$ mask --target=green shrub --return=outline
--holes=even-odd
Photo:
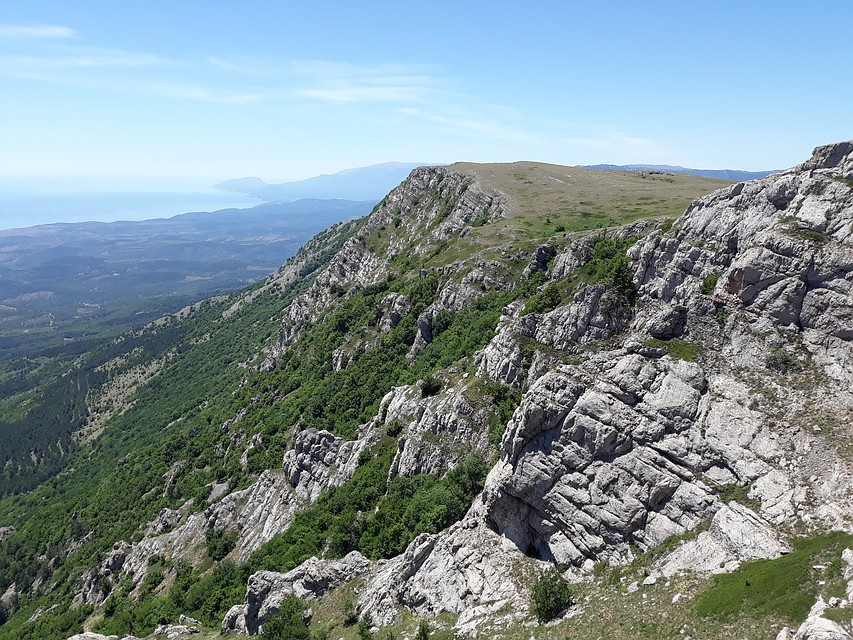
[[[344,626],[352,626],[359,620],[355,604],[355,602],[352,597],[348,597],[343,601],[344,616],[344,620],[343,622]]]
[[[789,353],[781,347],[775,346],[770,349],[765,358],[765,364],[767,368],[774,370],[783,375],[788,375],[792,373],[800,373],[803,369],[803,364],[794,356]]]
[[[558,566],[553,566],[543,573],[539,578],[533,589],[532,596],[532,609],[540,624],[552,620],[562,611],[572,604],[571,588],[569,584],[562,576],[562,572]]]
[[[526,315],[532,313],[546,313],[560,306],[562,302],[562,295],[558,284],[551,282],[542,291],[538,292],[529,298],[522,311],[522,315]]]
[[[208,529],[205,536],[206,540],[206,547],[208,555],[213,561],[220,561],[235,547],[237,538],[237,533],[233,531],[229,532],[215,529]]]
[[[602,283],[621,297],[632,306],[636,303],[637,292],[633,282],[633,272],[626,250],[637,241],[633,236],[622,240],[610,239],[599,237],[593,246],[591,260],[584,266],[583,271],[588,281],[592,284]]]
[[[388,436],[395,437],[399,435],[402,432],[404,424],[398,419],[395,419],[386,425],[386,432]]]
[[[278,612],[270,618],[263,624],[261,638],[267,640],[308,640],[310,636],[309,630],[303,616],[306,607],[298,598],[292,597],[282,601]]]
[[[372,640],[372,635],[370,631],[371,626],[372,626],[369,620],[363,617],[359,620],[357,629],[357,633],[360,640]]]
[[[431,628],[429,624],[425,621],[421,621],[414,636],[415,640],[428,640],[431,632]]]
[[[822,246],[830,240],[831,236],[823,232],[794,225],[790,225],[783,228],[783,232],[790,237],[803,240],[818,246]]]
[[[702,353],[702,347],[700,344],[691,342],[677,338],[667,340],[651,339],[644,342],[645,347],[646,346],[664,349],[672,358],[684,360],[690,362],[694,362],[698,355]]]
[[[488,422],[490,442],[499,446],[506,427],[521,399],[521,389],[517,387],[510,387],[497,382],[487,382],[485,386],[485,394],[491,397],[496,411],[490,417]]]
[[[721,485],[716,487],[720,500],[726,503],[732,501],[734,501],[756,510],[760,507],[760,502],[754,499],[749,497],[750,486],[743,486],[733,483]]]
[[[359,550],[366,556],[373,559],[393,557],[403,552],[410,542],[421,533],[437,533],[464,516],[474,498],[481,490],[488,470],[487,466],[479,457],[469,456],[442,479],[427,475],[418,475],[410,477],[397,476],[388,484],[387,493],[378,502],[375,513],[370,517],[358,543]]]
[[[700,293],[704,295],[711,295],[715,289],[715,288],[722,274],[723,273],[718,271],[719,272],[714,272],[706,276],[703,280],[700,286]]]
[[[437,395],[441,390],[442,386],[441,381],[429,374],[423,381],[421,387],[421,396],[424,398]]]

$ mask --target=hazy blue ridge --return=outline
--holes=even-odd
[[[781,170],[757,171],[748,171],[728,169],[697,169],[668,165],[636,164],[623,165],[603,164],[595,165],[581,165],[581,168],[600,170],[625,171],[659,171],[672,173],[693,175],[706,177],[726,179],[734,181],[743,181],[763,178]]]
[[[299,181],[276,184],[268,184],[256,177],[246,177],[224,181],[214,186],[220,189],[242,193],[270,202],[286,202],[309,198],[340,198],[350,200],[379,200],[406,178],[413,169],[427,163],[410,163],[390,162],[361,168],[348,169],[334,174],[326,174]]]
[[[24,228],[42,224],[122,221],[135,221],[158,218],[165,218],[190,211],[213,211],[231,208],[247,208],[259,204],[259,200],[251,195],[213,189],[185,191],[125,191],[109,192],[93,191],[89,192],[55,191],[21,191],[0,187],[0,230]]]

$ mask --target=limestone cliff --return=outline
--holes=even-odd
[[[655,560],[650,578],[732,571],[743,561],[788,554],[793,531],[853,530],[853,465],[848,448],[853,398],[853,141],[817,148],[809,162],[764,179],[732,185],[695,200],[674,224],[642,220],[589,233],[557,233],[549,239],[525,237],[524,201],[490,189],[470,167],[420,168],[386,197],[322,268],[312,271],[308,262],[292,262],[263,285],[269,289],[311,273],[314,280],[275,317],[278,338],[253,373],[274,372],[309,330],[356,297],[386,283],[434,283],[434,295],[418,309],[411,288],[382,289],[367,325],[343,334],[326,364],[332,372],[344,372],[364,354],[380,348],[406,317],[412,324],[411,342],[400,357],[413,367],[457,315],[501,301],[490,337],[419,380],[407,379],[385,388],[351,439],[296,423],[286,425],[289,450],[246,488],[214,496],[203,510],[190,503],[160,512],[135,542],[117,541],[112,553],[83,576],[76,600],[97,606],[124,577],[141,584],[153,555],[203,564],[205,536],[211,529],[236,535],[230,558],[240,562],[291,524],[297,512],[351,479],[373,449],[394,437],[388,478],[443,477],[471,454],[490,459],[491,471],[465,517],[442,531],[419,534],[399,556],[371,562],[356,551],[337,561],[329,549],[288,572],[260,571],[249,579],[245,600],[231,609],[222,628],[255,635],[288,595],[313,599],[358,578],[357,611],[381,627],[396,622],[404,610],[429,618],[448,613],[461,633],[489,633],[527,618],[531,585],[545,566],[556,562],[572,580],[587,580],[597,567],[624,565],[678,535],[686,541]],[[241,420],[255,407],[247,406],[220,427],[245,454],[263,443],[262,433],[243,433]],[[501,397],[516,399],[514,413],[500,414]]]
[[[379,568],[362,597],[362,608],[387,623],[400,603],[421,614],[458,613],[461,627],[468,628],[472,617],[511,601],[520,608],[526,600],[506,585],[490,589],[484,575],[511,575],[512,554],[478,551],[511,543],[517,551],[589,572],[595,562],[625,563],[636,553],[692,529],[715,514],[710,531],[661,562],[663,571],[714,570],[749,558],[777,556],[787,550],[779,525],[803,522],[819,529],[851,529],[853,470],[839,447],[849,435],[853,346],[850,331],[853,308],[853,142],[818,148],[810,162],[760,181],[738,184],[695,201],[669,232],[654,231],[630,249],[639,301],[629,325],[589,319],[601,317],[602,295],[583,287],[568,305],[542,315],[518,316],[519,307],[508,309],[482,359],[481,372],[526,391],[503,437],[499,461],[490,474],[483,492],[462,527],[416,543],[390,566]],[[554,360],[554,349],[577,353],[578,345],[595,340],[578,363],[522,370],[521,343],[532,340]],[[726,502],[722,495],[730,485],[745,488],[750,506]],[[571,264],[584,250],[571,246],[557,256],[556,265]],[[666,353],[676,345],[693,345],[687,361]],[[622,331],[618,343],[599,342]],[[564,270],[554,268],[552,278],[564,277]]]

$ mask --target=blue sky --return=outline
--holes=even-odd
[[[0,14],[0,181],[24,178],[188,178],[214,181],[253,174],[273,183],[388,161],[440,162],[537,160],[565,164],[650,162],[705,168],[771,169],[804,161],[815,145],[853,138],[853,85],[850,81],[850,29],[853,24],[853,1],[679,2],[444,2],[324,2],[185,0],[62,1],[4,0]]]

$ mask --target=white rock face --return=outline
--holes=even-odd
[[[386,421],[397,418],[407,428],[398,441],[398,452],[392,462],[390,476],[411,476],[424,473],[440,475],[453,468],[474,450],[487,450],[489,446],[487,434],[484,428],[488,419],[487,411],[471,402],[466,396],[465,384],[458,384],[433,397],[420,398],[420,391],[413,388],[401,391],[395,398],[406,398],[405,404],[392,402],[389,406]]]
[[[663,575],[669,577],[678,572],[687,570],[714,573],[728,572],[737,568],[745,560],[776,558],[790,550],[789,546],[780,539],[778,534],[771,524],[746,507],[735,502],[731,502],[716,513],[708,530],[700,534],[696,540],[686,543],[667,556],[660,569]]]
[[[692,470],[699,462],[700,445],[691,429],[698,417],[706,383],[698,366],[680,361],[648,360],[638,355],[626,355],[612,363],[612,354],[594,363],[603,369],[599,380],[590,381],[583,370],[567,366],[547,373],[531,387],[504,434],[502,459],[489,476],[484,493],[487,522],[524,551],[534,549],[541,558],[580,567],[602,559],[618,563],[631,559],[630,542],[649,549],[673,534],[684,532],[711,515],[717,506],[709,488],[693,481]]]
[[[325,269],[318,273],[310,288],[288,306],[283,314],[278,347],[270,357],[271,365],[279,353],[295,342],[301,331],[338,304],[332,290],[334,286],[367,286],[383,280],[389,271],[390,259],[404,251],[422,255],[431,251],[435,243],[457,237],[476,220],[492,221],[503,217],[506,204],[503,196],[487,194],[471,179],[446,167],[419,167],[402,184],[387,195],[374,211],[359,236],[347,240]],[[386,252],[380,256],[369,250],[363,241],[364,237],[383,228],[398,230],[398,240],[392,240]],[[471,298],[464,285],[456,294],[459,304],[466,304]],[[487,269],[472,277],[488,284],[489,273]],[[413,248],[408,243],[413,237],[430,241],[420,242]],[[393,324],[392,316],[395,302],[391,302],[389,322]],[[467,280],[468,290],[475,281]]]
[[[467,518],[439,535],[422,534],[413,541],[402,555],[391,560],[378,563],[358,601],[358,612],[369,614],[375,623],[386,626],[397,619],[397,606],[402,605],[422,616],[435,616],[443,612],[459,614],[457,626],[465,634],[488,622],[495,622],[495,613],[507,607],[516,614],[527,611],[526,597],[508,576],[520,561],[516,550],[482,524],[482,518],[470,513]]]
[[[603,292],[589,286],[571,303],[546,314],[520,315],[520,303],[505,309],[494,338],[480,354],[478,375],[527,389],[503,437],[500,460],[488,476],[483,493],[463,523],[435,536],[420,536],[401,556],[378,566],[371,574],[358,606],[385,624],[395,618],[394,606],[403,605],[420,615],[459,613],[461,626],[476,628],[480,607],[509,602],[523,610],[522,587],[471,588],[470,575],[506,575],[513,558],[525,553],[589,570],[596,561],[625,562],[633,558],[632,545],[647,550],[712,518],[709,530],[660,561],[660,572],[729,570],[748,559],[777,557],[788,549],[776,526],[800,519],[825,528],[853,529],[853,474],[849,465],[808,421],[814,392],[820,396],[821,412],[842,422],[853,401],[853,334],[853,188],[853,142],[817,149],[811,162],[760,181],[737,184],[695,201],[669,233],[653,232],[631,249],[641,301],[633,319],[605,309]],[[817,391],[792,388],[767,358],[773,348],[813,365],[831,380]],[[702,365],[666,357],[666,349],[641,344],[650,337],[666,340],[679,336],[704,346]],[[521,345],[526,341],[587,358],[582,364],[553,366],[554,359],[536,354],[525,372]],[[581,242],[555,259],[550,277],[561,278],[589,258]],[[579,352],[577,347],[610,337],[629,328],[624,350]],[[720,500],[719,491],[727,485],[740,485],[756,508]],[[711,275],[719,276],[710,295],[699,291]],[[766,380],[776,398],[755,380]]]
[[[840,624],[823,617],[823,614],[828,607],[827,603],[820,596],[811,609],[807,618],[794,634],[786,627],[781,630],[777,636],[777,640],[850,640],[852,636],[844,630]]]
[[[168,624],[166,625],[159,625],[152,634],[154,639],[161,640],[183,640],[194,636],[200,634],[200,629],[198,625],[178,624]]]
[[[825,371],[836,378],[849,383],[853,378],[853,357],[850,352],[853,282],[849,275],[853,270],[853,189],[849,186],[852,142],[818,148],[810,162],[758,181],[740,183],[694,201],[679,222],[677,231],[666,235],[652,234],[631,249],[631,256],[637,260],[640,295],[654,302],[641,309],[633,326],[642,328],[652,314],[660,313],[662,307],[680,306],[700,315],[708,312],[713,299],[697,294],[705,276],[720,275],[712,295],[715,303],[735,304],[772,322],[773,326],[800,331],[813,357],[825,364]],[[830,166],[831,159],[838,159],[837,166]]]
[[[354,551],[337,561],[320,560],[315,557],[310,558],[294,569],[284,574],[270,571],[262,571],[254,574],[249,578],[245,602],[230,609],[222,624],[222,632],[235,631],[251,635],[255,635],[262,631],[263,625],[269,618],[279,611],[282,601],[291,597],[296,597],[304,600],[316,598],[334,588],[359,576],[369,568],[371,563],[358,552]]]
[[[283,464],[284,473],[295,494],[300,500],[314,502],[327,487],[340,485],[352,476],[357,467],[360,454],[375,443],[375,435],[352,441],[345,441],[324,430],[309,429],[296,433],[294,448],[285,454]]]

